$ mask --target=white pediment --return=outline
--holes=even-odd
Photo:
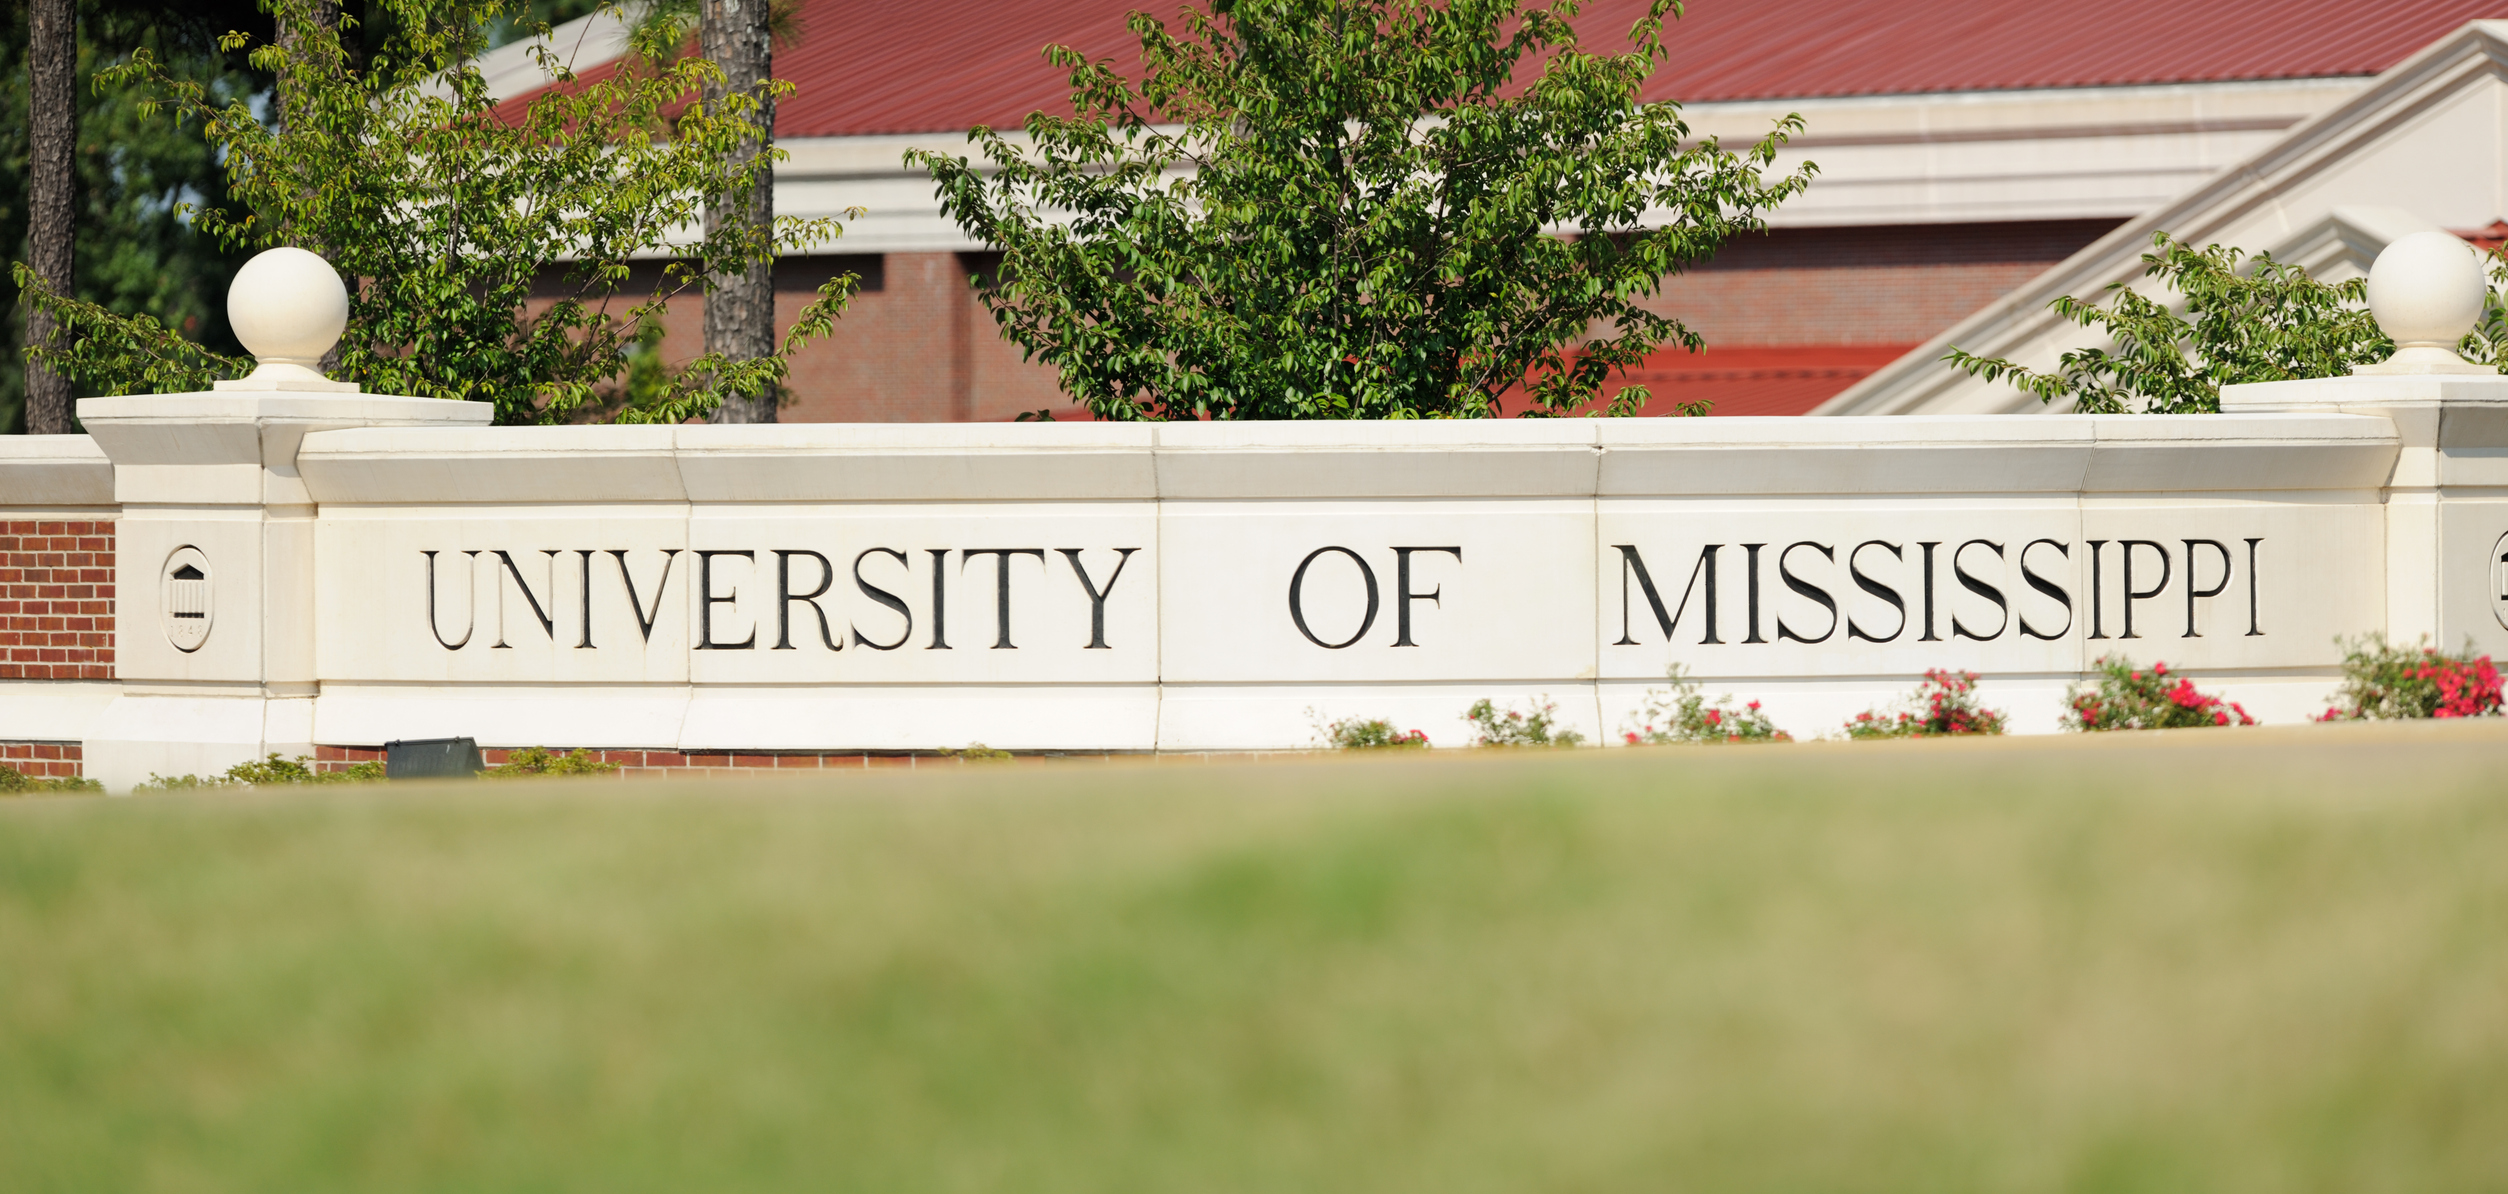
[[[2140,257],[2162,229],[2194,244],[2223,243],[2301,263],[2329,278],[2355,276],[2395,236],[2428,228],[2482,228],[2508,213],[2508,21],[2480,21],[2468,25],[2388,71],[2359,95],[2298,126],[2267,148],[2163,206],[2137,218],[1820,406],[1814,415],[2029,413],[2047,408],[2009,385],[1982,382],[1957,372],[1939,360],[1951,346],[2045,370],[2066,350],[2102,344],[2105,337],[2058,318],[2047,305],[2060,295],[2094,297],[2116,282],[2147,288]]]

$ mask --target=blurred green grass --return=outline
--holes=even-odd
[[[594,782],[0,803],[0,1190],[33,1191],[2481,1191],[2508,1183],[2508,726],[2178,732],[2083,739],[1269,762],[989,767],[690,786]]]

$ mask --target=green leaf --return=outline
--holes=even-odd
[[[1953,346],[1942,360],[1988,382],[2004,381],[2048,403],[2065,400],[2082,413],[2217,413],[2222,385],[2347,375],[2354,366],[2384,360],[2395,348],[2365,309],[2365,279],[2333,284],[2312,279],[2301,267],[2258,253],[2251,261],[2237,248],[2215,244],[2196,249],[2160,231],[2144,256],[2145,278],[2158,282],[2182,307],[2146,295],[2125,283],[2111,284],[2108,307],[2063,295],[2049,305],[2058,315],[2081,326],[2105,331],[2114,349],[2094,347],[2064,352],[2052,372],[2036,372],[2006,359],[1982,358]],[[2490,259],[2491,291],[2483,323],[2459,347],[2469,360],[2497,364],[2508,341],[2508,316],[2501,295],[2508,287],[2508,264],[2494,254]]]
[[[1067,47],[1048,47],[1047,59],[1068,73],[1074,116],[1030,115],[1018,144],[984,128],[969,134],[977,159],[915,150],[906,159],[929,170],[945,211],[1003,258],[982,294],[1004,334],[1058,373],[1063,389],[1100,419],[1488,417],[1509,406],[1523,413],[1633,412],[1647,397],[1625,374],[1663,344],[1699,345],[1695,333],[1649,306],[1665,276],[1702,260],[1810,183],[1812,166],[1772,178],[1763,169],[1802,121],[1789,116],[1746,156],[1691,138],[1674,104],[1639,102],[1640,88],[1666,53],[1656,34],[1669,4],[1654,4],[1626,53],[1587,52],[1569,23],[1575,3],[1525,11],[1516,0],[1212,0],[1174,27],[1138,11],[1127,22],[1142,44],[1140,75],[1129,79]]]
[[[650,330],[672,300],[839,236],[840,221],[782,219],[764,233],[734,219],[700,233],[708,207],[741,208],[783,155],[755,144],[752,116],[793,89],[785,80],[707,98],[722,72],[641,26],[635,45],[647,57],[594,82],[576,77],[544,49],[538,60],[556,84],[513,108],[493,101],[473,61],[489,29],[511,12],[503,0],[376,0],[365,16],[386,34],[370,55],[351,17],[333,26],[312,19],[310,0],[274,0],[272,15],[292,36],[262,43],[239,34],[225,40],[274,77],[281,121],[265,123],[242,96],[208,89],[142,50],[105,75],[112,84],[140,89],[180,127],[196,126],[224,164],[233,208],[205,207],[193,213],[197,230],[241,250],[291,244],[322,252],[351,284],[349,321],[332,374],[373,391],[492,403],[501,424],[584,420],[672,421],[703,416],[728,396],[768,394],[787,376],[790,353],[829,330],[852,292],[853,278],[832,279],[773,357],[738,362],[707,356],[674,371],[662,370]],[[40,298],[76,332],[37,351],[83,383],[120,392],[201,388],[246,366],[185,341],[159,323],[46,294]],[[669,263],[641,288],[631,264],[658,257]]]

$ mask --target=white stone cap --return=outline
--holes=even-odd
[[[2353,368],[2360,375],[2445,374],[2496,374],[2493,368],[2465,361],[2456,351],[2456,344],[2480,322],[2488,296],[2486,272],[2478,252],[2456,235],[2435,230],[2409,234],[2390,242],[2373,263],[2367,282],[2367,302],[2381,329],[2398,344],[2387,361]]]
[[[341,277],[323,257],[298,247],[278,247],[258,253],[239,270],[228,291],[228,315],[236,335],[259,364],[246,378],[215,382],[217,391],[282,391],[354,394],[360,389],[354,382],[332,382],[320,372],[321,361],[344,334],[349,300]]]

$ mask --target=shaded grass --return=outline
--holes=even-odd
[[[2101,741],[1936,743],[916,772],[714,787],[566,783],[0,805],[0,1190],[1777,1191],[2500,1190],[2508,1161],[2508,737],[2478,726],[2120,735]]]

